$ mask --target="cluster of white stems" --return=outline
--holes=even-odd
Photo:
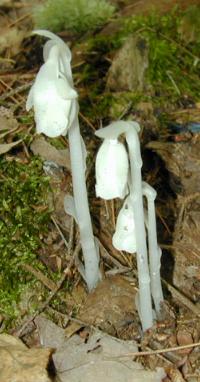
[[[156,195],[155,190],[146,183],[142,182],[141,173],[142,164],[138,134],[140,126],[135,122],[117,121],[97,131],[96,135],[104,140],[97,155],[96,166],[96,194],[104,199],[125,198],[123,206],[117,218],[116,231],[113,237],[113,244],[117,249],[137,254],[137,261],[139,285],[139,313],[144,331],[153,325],[152,295],[156,312],[158,315],[160,310],[160,304],[163,300],[160,278],[160,261],[161,251],[157,244],[156,223],[154,202]],[[89,210],[85,176],[86,164],[86,149],[80,131],[78,117],[78,96],[76,91],[73,87],[73,81],[71,67],[71,53],[67,45],[58,37],[49,31],[39,30],[33,32],[48,38],[43,50],[44,62],[37,75],[34,83],[29,93],[26,106],[28,111],[33,106],[37,132],[52,137],[64,136],[68,134],[72,175],[73,191],[73,196],[66,196],[64,203],[65,211],[73,216],[79,227],[84,264],[79,269],[87,285],[89,291],[95,288],[101,277],[99,266],[99,248],[93,234],[91,219]],[[128,152],[125,147],[117,138],[124,133],[127,144]],[[147,200],[147,210],[144,210],[143,200],[145,196]],[[146,232],[148,232],[148,258]]]
[[[153,315],[151,295],[152,295],[157,315],[159,314],[163,297],[160,278],[160,263],[161,251],[158,246],[156,225],[155,208],[154,203],[156,196],[156,191],[148,184],[142,181],[141,172],[142,162],[138,134],[140,129],[139,124],[135,122],[118,121],[112,123],[108,126],[97,131],[96,135],[104,140],[98,152],[96,162],[96,195],[108,200],[118,197],[125,200],[117,218],[116,227],[112,242],[116,249],[137,254],[137,262],[139,286],[139,300],[138,309],[144,331],[153,325]],[[125,147],[118,139],[121,134],[125,135],[128,151],[127,152]],[[144,209],[143,197],[147,198],[147,210]],[[148,233],[148,252],[147,250],[146,230]]]

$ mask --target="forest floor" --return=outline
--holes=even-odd
[[[4,366],[0,366],[0,381],[6,382],[15,380],[11,371],[15,367],[16,381],[79,381],[131,381],[200,382],[200,237],[199,233],[200,215],[200,178],[199,163],[200,141],[200,29],[199,25],[200,1],[149,1],[113,0],[116,10],[111,20],[104,26],[82,33],[64,30],[58,33],[72,50],[72,68],[75,87],[79,95],[81,133],[87,148],[87,186],[94,233],[100,244],[100,264],[103,280],[92,293],[88,294],[86,287],[78,271],[78,265],[81,253],[78,229],[72,218],[65,213],[63,206],[64,195],[72,193],[69,151],[67,137],[51,138],[36,134],[33,111],[26,112],[26,101],[28,92],[43,61],[42,50],[45,39],[30,35],[34,27],[31,3],[22,1],[2,0],[0,4],[0,219],[0,352]],[[156,213],[159,245],[162,249],[161,274],[165,301],[162,308],[162,315],[152,328],[142,334],[139,316],[134,302],[138,291],[136,256],[115,250],[112,244],[112,236],[115,230],[117,215],[123,203],[119,200],[105,202],[95,197],[95,156],[100,143],[94,133],[99,128],[117,119],[134,120],[141,124],[140,138],[143,163],[143,179],[157,190]],[[104,368],[107,352],[111,358],[106,359],[112,374],[97,376],[100,368]],[[90,359],[85,358],[77,350],[77,345],[89,354]],[[86,363],[97,363],[96,369],[86,370]],[[98,354],[99,348],[106,349],[100,361]],[[126,361],[119,356],[126,353]],[[122,379],[119,371],[124,367]],[[27,375],[27,364],[30,368]]]

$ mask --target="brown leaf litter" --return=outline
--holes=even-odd
[[[66,168],[69,172],[71,168],[70,163],[69,149],[59,149],[59,150],[48,142],[46,140],[43,136],[36,136],[32,143],[30,147],[34,155],[39,155],[43,160],[47,161],[51,161],[55,163],[59,166]]]
[[[128,330],[130,330],[129,336],[133,338],[138,336],[139,328],[139,322],[136,313],[135,303],[136,291],[135,286],[127,279],[117,275],[117,276],[108,277],[98,284],[97,288],[93,292],[89,294],[85,303],[81,308],[77,316],[85,325],[90,325],[95,326],[112,335],[119,335],[120,331],[127,334]],[[66,335],[69,336],[74,332],[76,332],[82,325],[72,323],[66,330]]]
[[[66,339],[65,331],[40,315],[35,321],[39,332],[40,341],[46,346],[55,348],[56,352],[53,356],[54,363],[59,377],[62,382],[74,382],[80,380],[83,382],[103,382],[120,381],[127,382],[160,382],[165,375],[163,368],[158,368],[154,371],[145,370],[139,362],[135,362],[131,359],[127,358],[120,358],[124,353],[137,351],[137,347],[134,341],[127,341],[120,340],[98,330],[89,330],[87,336],[74,334],[71,338]]]
[[[52,349],[46,348],[36,348],[28,349],[24,343],[19,339],[7,334],[0,334],[0,357],[1,361],[0,366],[0,378],[1,382],[36,382],[50,382],[50,378],[48,376],[47,368],[51,354],[52,354]]]

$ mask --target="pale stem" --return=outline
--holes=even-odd
[[[147,251],[146,238],[144,219],[143,199],[142,186],[142,181],[141,172],[142,162],[140,150],[140,144],[137,131],[134,124],[127,129],[125,133],[128,146],[131,169],[131,177],[132,191],[130,195],[133,204],[133,208],[135,223],[136,240],[137,252],[137,263],[139,286],[139,302],[140,316],[142,324],[143,330],[147,330],[148,328],[152,327],[153,323],[153,317],[151,297],[150,286],[150,277],[149,272]]]
[[[95,288],[97,284],[100,279],[99,264],[99,258],[98,251],[96,247],[94,238],[93,233],[91,219],[89,209],[86,185],[85,172],[85,167],[82,149],[81,140],[80,130],[79,126],[78,115],[70,128],[68,132],[70,152],[71,167],[72,173],[73,192],[74,196],[75,210],[80,232],[80,238],[84,260],[85,270],[85,279],[89,291]]]
[[[120,134],[125,134],[128,147],[131,170],[131,177],[130,198],[132,202],[135,224],[137,255],[137,262],[139,286],[139,312],[143,330],[146,330],[153,326],[153,316],[150,286],[150,278],[148,262],[146,238],[143,203],[142,182],[141,172],[142,162],[138,134],[140,127],[136,122],[126,121],[117,121],[104,128],[99,129],[95,134],[99,137],[105,139],[117,139]]]
[[[160,264],[161,250],[157,242],[157,234],[156,221],[155,204],[156,192],[150,185],[143,181],[143,192],[147,199],[148,209],[148,233],[149,255],[150,268],[151,284],[151,290],[157,315],[159,315],[161,306],[161,302],[163,301],[163,295],[161,283],[160,272]]]

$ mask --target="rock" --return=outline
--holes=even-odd
[[[142,91],[145,85],[144,80],[146,70],[148,67],[148,47],[147,43],[145,39],[138,36],[130,36],[126,41],[122,47],[115,56],[111,66],[108,73],[107,86],[109,90],[118,91]]]
[[[173,281],[175,287],[195,302],[198,302],[200,297],[200,237],[199,233],[200,219],[200,180],[199,163],[200,141],[200,137],[198,134],[188,141],[176,143],[164,142],[151,142],[148,146],[158,153],[164,161],[169,174],[169,178],[170,186],[177,195],[176,204],[177,209],[176,214],[176,220],[173,235],[173,254],[174,258]]]

